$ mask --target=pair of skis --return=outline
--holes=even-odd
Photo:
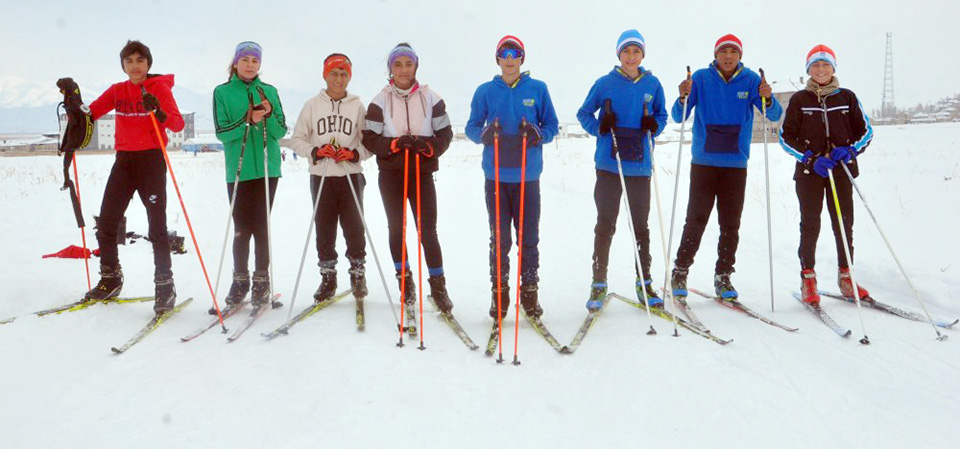
[[[564,353],[565,346],[561,345],[557,339],[553,335],[539,317],[531,317],[521,310],[521,313],[534,330],[557,352]],[[496,319],[493,324],[485,351],[485,355],[489,357],[495,353],[499,344],[500,331]]]
[[[873,309],[913,321],[928,323],[929,322],[926,317],[917,313],[906,311],[875,300],[869,296],[860,300],[861,304]],[[841,326],[834,320],[821,308],[820,304],[811,304],[802,301],[801,293],[795,292],[793,294],[794,298],[801,302],[805,308],[815,314],[823,323],[829,327],[841,337],[846,338],[852,334],[851,330]],[[822,291],[818,291],[819,295],[836,299],[852,303],[856,303],[856,299],[852,297],[847,297],[837,293]],[[941,328],[952,329],[960,320],[949,321],[935,320],[933,324]]]
[[[154,301],[154,296],[144,296],[140,297],[116,297],[99,300],[83,300],[77,301],[64,305],[52,308],[42,310],[28,314],[0,320],[0,325],[10,323],[24,316],[33,315],[41,317],[52,314],[59,314],[65,312],[73,312],[85,309],[98,304],[124,304]]]

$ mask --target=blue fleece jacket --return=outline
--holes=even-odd
[[[525,181],[539,180],[543,168],[542,145],[551,142],[558,132],[558,120],[545,82],[530,78],[529,72],[524,72],[513,86],[507,85],[499,75],[478,87],[471,103],[471,112],[465,131],[468,138],[476,143],[482,143],[482,134],[485,126],[498,120],[501,127],[499,138],[500,182],[521,183],[522,137],[520,129],[523,118],[540,128],[542,139],[541,144],[528,148]],[[484,145],[482,165],[486,179],[495,180],[493,145]]]
[[[759,94],[760,76],[740,63],[730,80],[725,80],[713,61],[708,68],[697,70],[692,77],[692,89],[687,101],[687,114],[694,108],[692,159],[693,164],[721,167],[746,168],[750,153],[750,146],[754,114],[753,108],[761,109],[762,98]],[[768,120],[777,121],[782,113],[782,107],[774,96],[766,114]],[[678,97],[672,108],[671,114],[674,121],[678,123],[683,120],[683,107]]]
[[[597,137],[595,157],[596,169],[619,174],[616,158],[613,151],[613,139],[611,133],[599,135],[599,121],[594,115],[597,110],[601,110],[600,117],[605,115],[604,102],[610,99],[612,110],[617,119],[614,130],[625,176],[650,176],[652,164],[652,140],[663,131],[667,121],[663,88],[658,79],[650,72],[640,66],[640,76],[636,79],[631,79],[616,66],[610,73],[600,78],[595,82],[578,112],[577,117],[582,127],[590,134]],[[649,138],[640,131],[641,121],[644,114],[644,105],[657,122],[659,130]]]

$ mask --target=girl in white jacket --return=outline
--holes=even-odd
[[[291,140],[294,151],[312,162],[310,169],[313,200],[321,195],[316,217],[317,250],[322,281],[313,298],[317,303],[334,297],[337,286],[337,254],[335,247],[337,232],[336,225],[339,220],[346,242],[346,255],[350,265],[349,271],[351,288],[355,297],[362,298],[367,295],[365,276],[365,239],[361,212],[354,200],[347,177],[349,175],[362,209],[363,191],[366,182],[359,162],[372,156],[361,144],[361,134],[365,121],[365,107],[359,97],[346,91],[352,75],[352,64],[348,57],[335,52],[324,60],[323,75],[327,87],[316,96],[307,101],[299,115]],[[323,192],[318,191],[324,177]]]

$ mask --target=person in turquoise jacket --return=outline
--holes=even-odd
[[[708,67],[697,71],[679,85],[680,96],[674,104],[671,113],[673,120],[680,123],[694,110],[690,192],[686,220],[672,274],[671,286],[675,297],[685,297],[687,293],[686,281],[689,268],[699,247],[705,227],[715,203],[717,208],[720,231],[714,281],[716,294],[726,300],[736,299],[738,294],[731,281],[739,238],[739,231],[744,199],[754,111],[766,107],[766,118],[776,122],[782,114],[782,107],[772,95],[772,89],[761,77],[740,62],[744,46],[736,36],[729,34],[719,38],[714,47],[714,60]]]
[[[237,191],[233,211],[233,222],[235,229],[233,244],[234,268],[233,282],[225,300],[228,305],[240,304],[251,290],[251,279],[248,269],[250,239],[254,239],[255,253],[255,268],[252,280],[251,302],[256,306],[265,304],[270,298],[269,255],[267,224],[269,212],[267,208],[264,177],[268,177],[271,209],[281,171],[280,140],[287,132],[284,113],[276,88],[260,80],[259,71],[261,64],[262,49],[256,42],[242,42],[237,47],[229,69],[229,80],[215,88],[213,109],[217,138],[224,143],[225,166],[228,201]],[[267,172],[264,174],[264,136],[266,136]]]
[[[496,50],[496,59],[502,73],[477,88],[471,104],[471,113],[465,129],[467,137],[474,142],[484,144],[482,166],[486,180],[485,189],[490,235],[490,278],[493,285],[490,316],[496,318],[498,309],[497,298],[500,291],[500,314],[505,317],[509,303],[509,253],[512,243],[510,230],[511,222],[519,231],[520,201],[520,189],[524,186],[523,230],[521,278],[521,302],[528,316],[537,318],[544,313],[538,302],[539,236],[540,197],[539,179],[543,168],[543,144],[550,143],[559,131],[558,120],[546,84],[530,77],[529,72],[521,72],[520,68],[525,58],[525,47],[517,37],[508,35],[499,40]],[[500,190],[500,229],[501,237],[500,260],[501,268],[500,279],[497,278],[496,217],[496,188]],[[494,163],[494,137],[497,133],[499,142],[499,186],[495,186],[496,174]],[[521,177],[522,147],[526,135],[526,171]]]
[[[615,137],[634,230],[634,239],[640,251],[641,267],[636,267],[636,289],[641,301],[645,292],[651,306],[662,307],[663,302],[652,288],[651,284],[648,217],[650,208],[650,179],[652,171],[653,141],[665,127],[668,118],[663,89],[657,77],[640,65],[645,56],[645,40],[637,30],[626,30],[619,36],[616,51],[621,64],[595,82],[577,114],[580,124],[590,134],[597,137],[595,159],[597,177],[594,194],[597,211],[593,258],[593,279],[587,308],[592,311],[599,310],[606,295],[609,254],[619,212],[622,191],[619,166],[612,141]],[[600,110],[599,120],[593,115]]]

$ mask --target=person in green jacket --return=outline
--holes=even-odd
[[[232,213],[235,230],[233,244],[234,270],[233,282],[225,300],[228,305],[240,304],[251,290],[251,279],[248,269],[250,242],[252,236],[255,246],[255,267],[252,279],[251,303],[256,307],[268,303],[270,294],[268,225],[269,211],[266,206],[265,184],[269,184],[270,208],[273,201],[278,181],[281,176],[279,141],[287,132],[283,110],[276,88],[261,81],[259,77],[262,49],[257,43],[248,41],[238,44],[229,71],[229,80],[215,88],[213,109],[217,138],[224,143],[225,164],[228,199],[232,198],[236,190]],[[267,171],[264,164],[264,140],[266,140]],[[263,182],[266,175],[269,182]]]

